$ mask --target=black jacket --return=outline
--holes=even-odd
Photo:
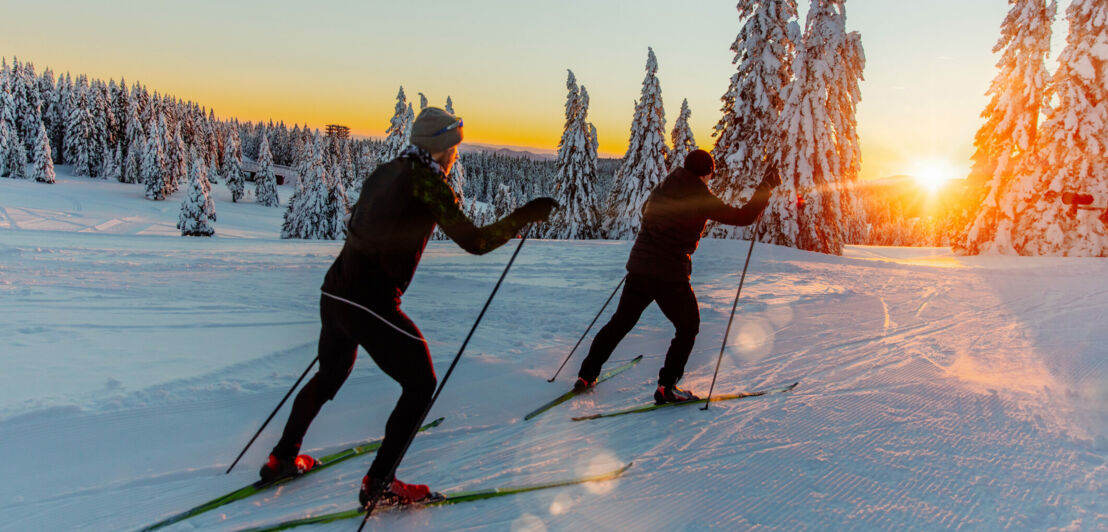
[[[443,232],[467,252],[481,254],[494,250],[514,237],[524,224],[517,212],[493,224],[478,229],[462,212],[455,194],[445,181],[444,176],[422,163],[402,157],[381,166],[366,179],[359,198],[352,212],[345,244],[326,276],[322,288],[324,292],[366,305],[393,302],[406,290],[413,276],[427,242],[437,223]]]
[[[726,224],[742,226],[752,224],[767,205],[771,189],[759,186],[749,202],[741,208],[734,208],[724,203],[711,193],[703,181],[683,168],[676,168],[650,194],[643,208],[643,222],[631,251],[626,267],[628,272],[666,281],[688,281],[691,276],[691,255],[696,249],[708,219]]]

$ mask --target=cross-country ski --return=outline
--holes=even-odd
[[[584,392],[585,390],[572,389],[525,415],[523,420],[529,420],[538,416],[556,406],[563,403]],[[643,355],[639,355],[632,360],[602,374],[597,380],[597,384],[605,381],[631,368],[643,359]]]
[[[619,416],[630,414],[647,412],[663,408],[680,406],[702,405],[710,401],[706,399],[697,399],[680,402],[664,402],[630,408],[626,409],[572,417],[572,421],[580,421]],[[792,391],[800,382],[795,382],[787,386],[750,392],[742,392],[715,396],[711,398],[711,402],[720,402],[755,397]]]
[[[216,498],[212,500],[148,526],[142,529],[145,532],[159,529],[172,524],[209,511],[236,501],[242,500],[289,482],[306,475],[314,474],[354,457],[376,451],[381,445],[381,440],[376,440],[339,451],[319,458],[316,465],[301,475],[285,477],[271,482],[259,481]],[[420,433],[441,424],[444,418],[440,417],[422,426]]]
[[[404,505],[403,508],[442,506],[482,500],[529,492],[588,483],[610,481],[618,478],[634,464],[629,462],[620,468],[603,473],[547,482],[495,488],[488,488],[441,494],[434,497],[425,502]],[[363,508],[354,509],[286,521],[272,525],[246,529],[240,532],[274,532],[311,524],[319,524],[361,517],[365,512]]]

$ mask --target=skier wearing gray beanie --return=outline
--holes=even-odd
[[[402,392],[386,424],[384,439],[362,483],[358,499],[364,507],[371,499],[403,504],[424,501],[433,496],[427,485],[403,483],[391,476],[434,393],[437,382],[427,343],[416,326],[400,308],[401,296],[409,286],[426,245],[436,226],[468,253],[485,254],[506,243],[528,225],[547,220],[557,204],[552,198],[537,198],[495,223],[478,228],[461,210],[456,194],[446,181],[463,137],[462,120],[439,108],[425,108],[413,124],[411,143],[396,159],[381,165],[365,180],[360,197],[352,209],[345,244],[324,278],[320,307],[322,326],[318,347],[319,370],[297,395],[282,436],[260,472],[263,483],[303,474],[320,463],[308,455],[298,455],[303,438],[322,405],[333,398],[353,368],[360,344],[385,373],[401,384]],[[380,390],[370,399],[375,402],[392,390]]]

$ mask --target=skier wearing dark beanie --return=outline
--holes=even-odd
[[[546,220],[557,204],[552,198],[536,198],[498,222],[477,228],[460,209],[456,195],[446,182],[462,138],[462,120],[441,109],[428,106],[413,123],[410,146],[395,159],[377,168],[365,181],[360,196],[351,213],[345,245],[325,276],[320,304],[322,326],[318,347],[319,370],[297,395],[282,436],[259,473],[264,483],[305,473],[318,463],[313,457],[298,454],[304,434],[324,403],[333,398],[352,370],[360,344],[384,373],[399,383],[403,391],[386,424],[384,439],[362,484],[358,499],[363,505],[376,497],[394,503],[416,502],[431,496],[428,486],[401,482],[391,476],[438,383],[426,342],[418,328],[400,308],[401,297],[411,281],[428,240],[436,226],[468,253],[484,254],[505,244],[527,225]],[[378,404],[384,399],[378,395],[367,399]]]
[[[695,150],[686,157],[683,167],[675,169],[654,188],[643,207],[643,220],[626,265],[628,273],[617,309],[608,323],[598,332],[582,365],[574,389],[579,392],[594,386],[602,368],[622,338],[632,330],[644,310],[654,301],[675,327],[676,332],[667,352],[654,396],[657,404],[695,400],[698,396],[677,387],[699,330],[699,309],[691,284],[691,255],[696,249],[707,220],[738,226],[751,225],[766,207],[771,191],[781,183],[776,164],[768,164],[762,179],[750,201],[740,209],[728,206],[710,192],[706,184],[714,169],[714,161],[707,151]]]

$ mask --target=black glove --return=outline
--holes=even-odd
[[[552,198],[548,197],[540,197],[530,201],[516,211],[520,219],[526,223],[530,223],[546,221],[550,216],[551,212],[560,205]]]
[[[782,183],[778,170],[777,164],[774,162],[768,162],[764,171],[762,180],[759,186],[762,187],[766,187],[772,190]]]

